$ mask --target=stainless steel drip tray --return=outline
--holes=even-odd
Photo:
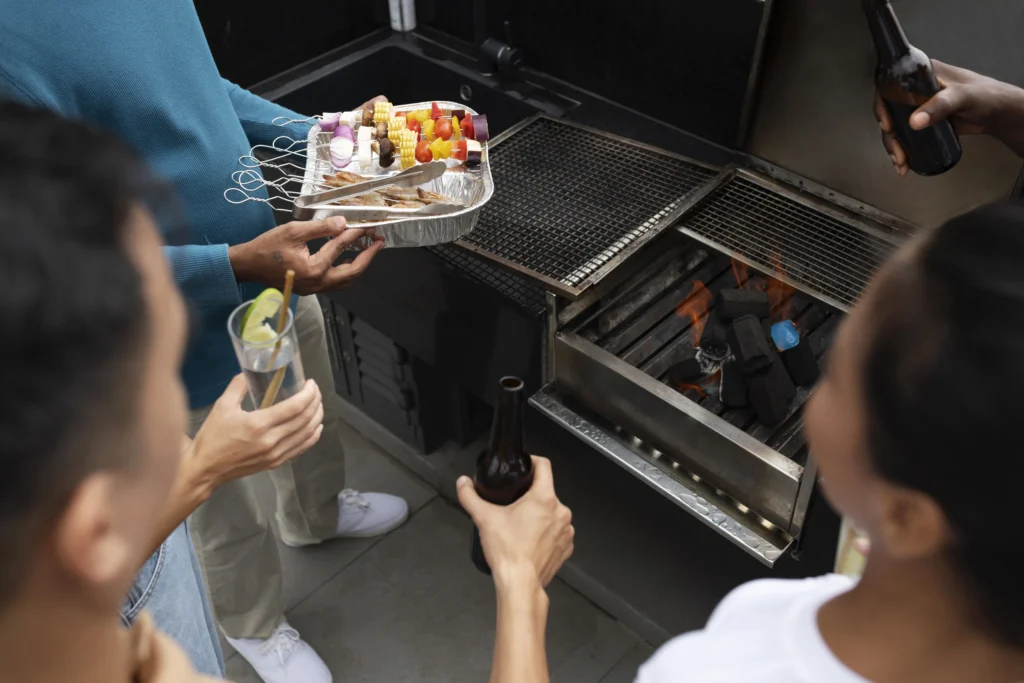
[[[775,526],[790,530],[803,478],[804,468],[655,378],[572,332],[566,331],[556,334],[554,354],[558,377],[552,387],[578,401],[585,407],[658,449],[687,470],[740,500],[747,507]]]
[[[602,455],[621,467],[753,557],[771,568],[793,543],[792,536],[761,518],[698,475],[685,471],[678,465],[678,461],[620,427],[616,427],[572,397],[564,394],[555,385],[549,385],[530,399],[531,405]]]

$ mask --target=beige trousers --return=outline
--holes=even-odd
[[[210,599],[217,621],[227,636],[237,638],[266,638],[284,618],[281,567],[277,545],[267,518],[258,506],[251,476],[222,485],[190,518],[190,527],[206,580]],[[299,298],[295,316],[296,331],[305,376],[317,382],[323,395],[324,411],[324,430],[318,443],[307,452],[269,473],[276,492],[276,519],[281,537],[293,544],[316,543],[331,537],[336,531],[338,516],[337,496],[345,484],[344,454],[339,423],[341,412],[340,400],[336,393],[326,341],[323,314],[315,295]],[[192,410],[189,428],[193,436],[208,415],[210,407]]]

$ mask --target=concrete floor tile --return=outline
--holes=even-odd
[[[470,522],[462,513],[435,499],[407,524],[387,537],[290,612],[289,619],[326,660],[337,680],[398,683],[455,683],[486,680],[490,668],[495,616],[493,586],[489,578],[477,573],[469,561]],[[549,660],[557,681],[596,683],[637,643],[636,637],[559,581],[550,587],[551,615],[548,632]]]
[[[411,513],[420,509],[436,496],[436,492],[404,467],[393,460],[349,426],[343,423],[344,442],[346,446],[346,485],[358,490],[383,492],[403,497],[409,504]],[[298,549],[279,544],[281,558],[286,609],[290,609],[314,590],[341,571],[381,539],[346,539]],[[275,492],[268,476],[259,474],[256,483],[257,499],[269,518],[273,518],[275,507]]]
[[[639,667],[653,655],[654,649],[643,643],[638,643],[630,650],[626,654],[600,681],[600,683],[634,683]]]

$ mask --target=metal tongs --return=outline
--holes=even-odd
[[[318,209],[330,209],[333,215],[339,215],[348,219],[365,222],[402,218],[443,215],[467,208],[460,204],[430,204],[421,208],[406,208],[371,206],[338,206],[335,202],[372,191],[382,187],[416,187],[439,177],[447,170],[447,165],[442,161],[432,161],[403,171],[395,175],[378,178],[310,195],[301,195],[294,200],[293,216],[300,220],[311,220]]]

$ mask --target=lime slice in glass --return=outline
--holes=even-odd
[[[276,330],[265,322],[269,319],[274,319],[278,316],[283,299],[282,293],[274,288],[268,288],[259,294],[250,305],[243,316],[241,323],[241,339],[247,342],[263,342],[276,336]]]

